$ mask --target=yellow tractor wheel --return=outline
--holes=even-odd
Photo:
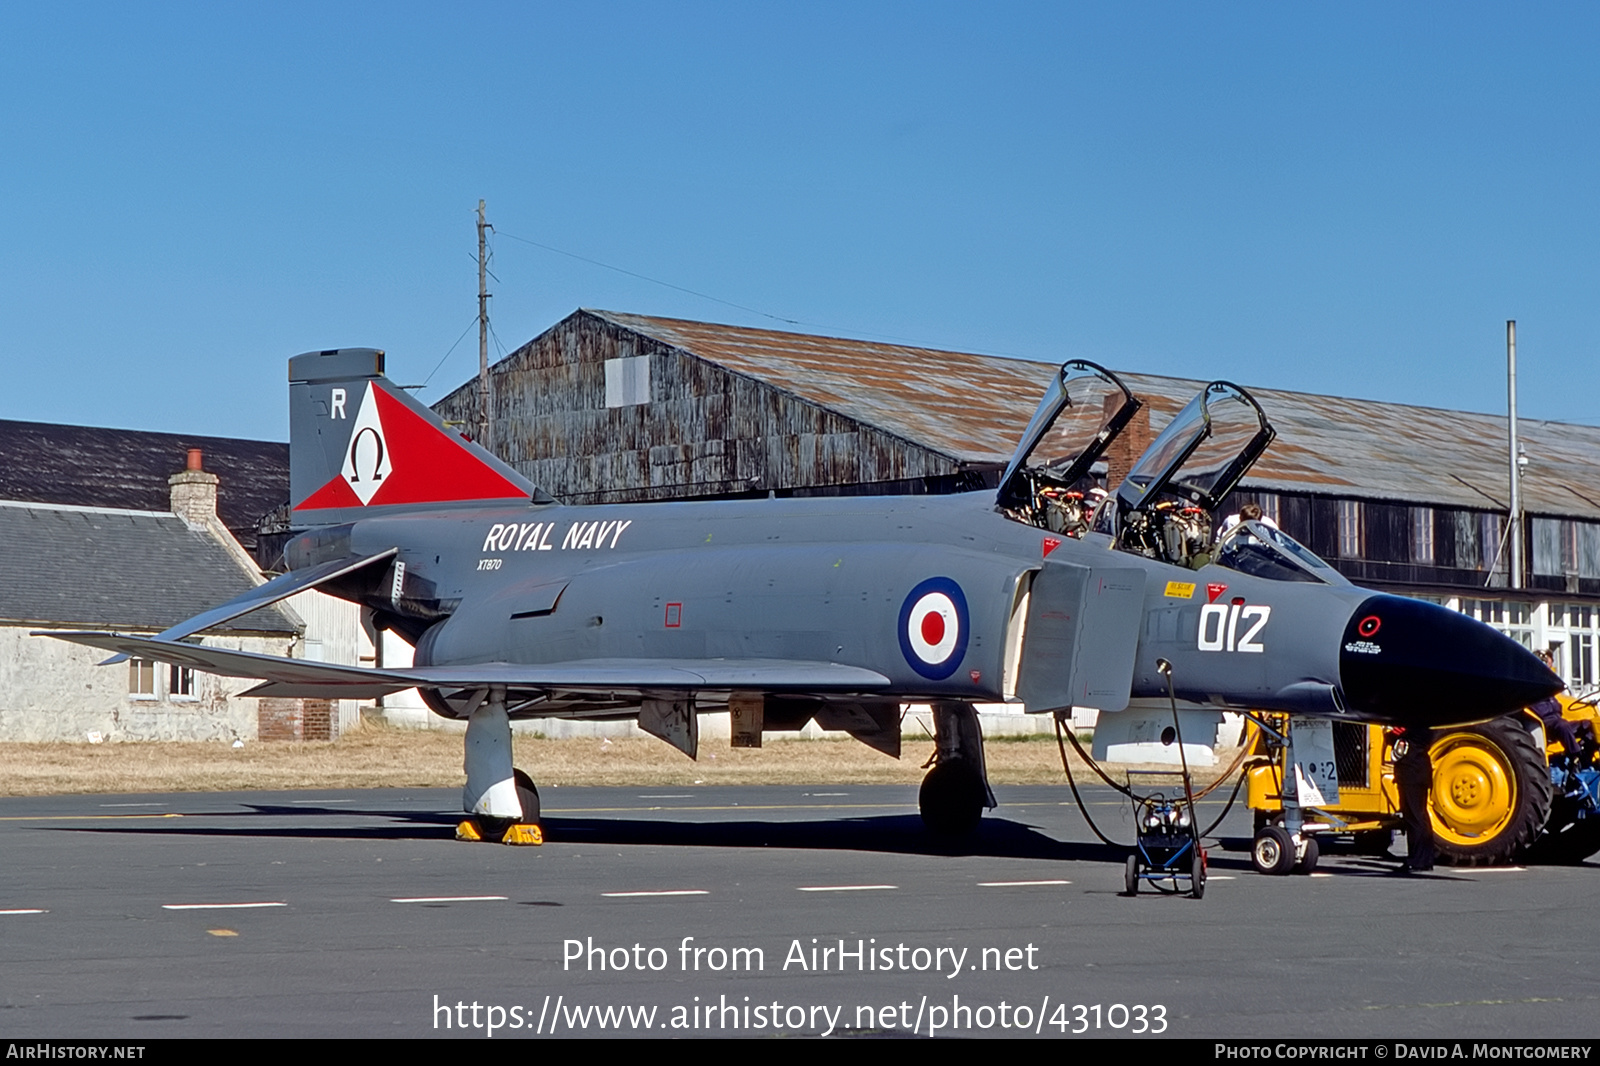
[[[1431,749],[1433,773],[1430,811],[1437,851],[1445,862],[1462,866],[1503,864],[1516,861],[1543,829],[1551,811],[1552,787],[1545,757],[1534,735],[1526,729],[1520,716],[1509,716],[1479,725],[1445,730],[1435,736]]]

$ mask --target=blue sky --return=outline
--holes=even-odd
[[[286,435],[286,357],[340,344],[385,347],[392,376],[432,401],[476,372],[476,330],[433,370],[476,315],[475,206],[481,196],[496,227],[492,355],[510,350],[580,306],[875,338],[1041,359],[1091,358],[1122,369],[1475,410],[1504,410],[1504,320],[1518,319],[1523,416],[1600,422],[1600,7],[1575,5],[1313,4],[327,4],[2,5],[0,15],[0,417],[281,439]],[[518,236],[727,301],[708,300],[545,251]]]

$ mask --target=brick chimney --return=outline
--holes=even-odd
[[[1104,454],[1108,467],[1106,486],[1114,492],[1154,438],[1150,424],[1150,407],[1148,401],[1140,409]],[[1105,417],[1109,418],[1122,403],[1122,395],[1118,393],[1105,398]]]
[[[219,478],[203,469],[201,448],[190,448],[187,455],[186,469],[169,477],[171,510],[192,529],[207,529],[217,523],[217,505]]]

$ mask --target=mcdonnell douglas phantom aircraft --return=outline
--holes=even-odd
[[[512,718],[636,719],[643,729],[696,756],[698,712],[728,709],[745,737],[817,721],[898,758],[902,704],[932,704],[937,754],[921,790],[922,817],[936,832],[968,829],[992,806],[975,703],[1020,699],[1034,714],[1082,707],[1131,716],[1173,704],[1424,727],[1488,720],[1559,691],[1559,679],[1522,646],[1479,622],[1434,604],[1360,589],[1270,523],[1243,521],[1214,539],[1214,512],[1275,435],[1263,411],[1242,388],[1211,382],[1161,432],[1112,494],[1095,489],[1091,469],[1142,404],[1110,371],[1083,360],[1062,365],[1026,430],[998,490],[930,497],[803,498],[593,506],[564,506],[385,379],[381,350],[340,348],[290,359],[292,524],[283,575],[151,638],[87,632],[47,634],[118,653],[263,681],[245,695],[366,699],[414,687],[437,715],[467,721],[462,838],[537,843],[538,798],[531,778],[512,767]],[[205,647],[185,640],[222,622],[312,587],[360,604],[370,625],[398,633],[415,646],[413,667],[369,669]]]

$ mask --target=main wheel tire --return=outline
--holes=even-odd
[[[1320,850],[1315,837],[1306,834],[1303,838],[1303,850],[1294,865],[1293,872],[1299,875],[1310,875],[1316,868],[1320,854]]]
[[[936,836],[948,838],[962,838],[976,832],[984,807],[986,796],[983,779],[971,764],[963,760],[955,759],[936,764],[925,777],[919,791],[919,808],[925,827]]]
[[[1522,725],[1522,715],[1510,715],[1479,725],[1442,731],[1430,747],[1433,774],[1429,808],[1438,858],[1443,863],[1458,866],[1502,865],[1518,861],[1544,828],[1550,817],[1553,789],[1544,752],[1533,735]]]
[[[1286,829],[1275,825],[1267,825],[1258,832],[1252,844],[1251,853],[1252,866],[1260,873],[1273,876],[1287,875],[1294,868],[1296,861],[1296,850],[1292,838]]]
[[[541,816],[541,806],[536,787],[530,776],[522,770],[515,768],[513,776],[519,801],[522,808],[522,824],[539,824]]]
[[[1127,894],[1131,896],[1137,894],[1140,879],[1139,874],[1139,863],[1136,855],[1128,855],[1125,864],[1125,889]]]
[[[1191,896],[1195,899],[1203,899],[1206,879],[1206,865],[1203,852],[1197,848],[1191,862]]]

